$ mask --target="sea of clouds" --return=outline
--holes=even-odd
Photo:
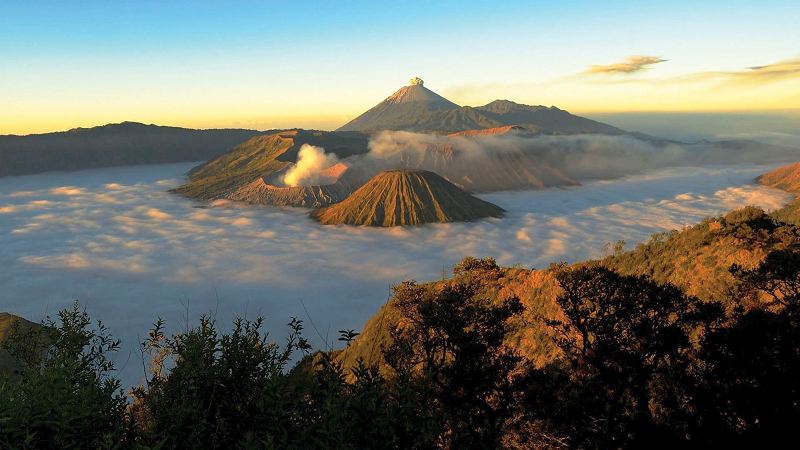
[[[0,178],[0,309],[36,321],[81,300],[93,318],[102,319],[124,344],[116,359],[125,387],[130,387],[144,376],[137,346],[157,317],[166,318],[169,331],[179,331],[203,313],[214,314],[225,331],[233,316],[266,317],[266,328],[279,343],[285,338],[288,319],[294,315],[306,322],[306,334],[316,347],[324,347],[323,338],[335,343],[340,329],[359,329],[387,300],[391,284],[407,279],[432,280],[465,256],[495,257],[500,264],[544,268],[552,261],[576,261],[602,256],[604,243],[625,239],[629,248],[662,230],[677,229],[741,206],[754,205],[776,210],[793,198],[787,193],[751,183],[754,177],[780,164],[660,169],[614,180],[589,182],[577,187],[479,195],[509,211],[503,218],[473,222],[384,229],[318,225],[307,217],[308,209],[243,206],[219,201],[209,205],[166,192],[183,181],[192,164],[170,164]],[[310,326],[309,315],[319,333]]]

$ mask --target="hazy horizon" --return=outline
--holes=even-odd
[[[800,108],[800,36],[796,31],[799,3],[772,0],[756,4],[720,2],[673,2],[668,6],[623,2],[542,5],[516,1],[488,4],[481,2],[350,2],[346,8],[323,2],[261,3],[173,2],[6,2],[0,5],[0,57],[4,62],[0,85],[4,106],[0,113],[0,134],[28,134],[119,122],[124,120],[199,128],[234,127],[261,129],[296,127],[330,129],[349,121],[402,87],[410,77],[419,76],[434,91],[460,105],[479,105],[503,98],[521,103],[551,105],[577,113],[651,111],[760,111]]]

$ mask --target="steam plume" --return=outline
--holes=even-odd
[[[306,186],[320,184],[323,178],[321,171],[338,163],[338,157],[334,154],[327,154],[323,148],[304,144],[299,150],[297,163],[287,172],[283,180],[287,186],[297,186],[302,185]]]

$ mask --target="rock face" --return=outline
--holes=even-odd
[[[393,170],[380,173],[345,200],[340,203],[311,212],[311,216],[323,224],[343,224],[387,227],[413,225],[435,222],[470,221],[488,217],[498,217],[505,211],[501,208],[472,196],[435,173],[421,170]]]
[[[800,161],[774,170],[757,177],[755,181],[761,184],[784,190],[793,194],[800,195]],[[774,212],[773,217],[781,221],[796,224],[800,224],[800,197],[797,198],[784,207]]]

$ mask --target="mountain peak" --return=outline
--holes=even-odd
[[[386,103],[395,104],[400,104],[410,102],[424,102],[440,104],[445,107],[440,107],[435,109],[455,109],[459,106],[423,86],[422,80],[412,79],[412,84],[403,87],[397,91],[385,100]],[[420,82],[414,83],[415,80]]]
[[[380,103],[350,122],[341,127],[338,131],[371,131],[401,128],[407,124],[427,114],[442,111],[459,109],[459,105],[452,102],[423,86],[423,80],[416,77],[410,80],[410,85],[403,87]]]

